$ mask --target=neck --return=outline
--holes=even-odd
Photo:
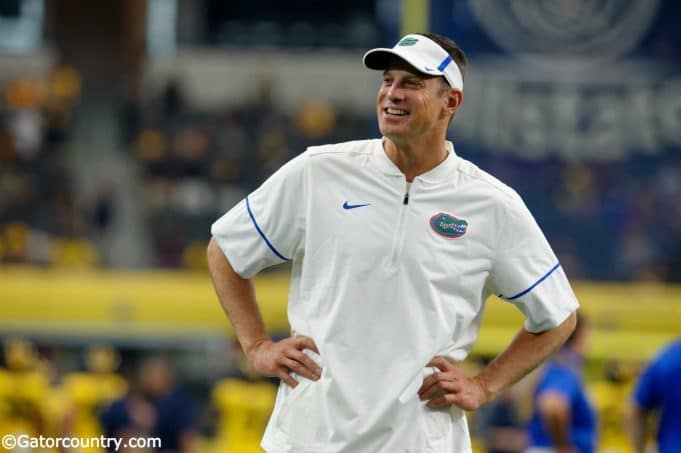
[[[446,159],[448,154],[444,139],[440,138],[426,142],[422,141],[418,143],[401,142],[386,137],[383,146],[387,155],[406,177],[408,182],[412,182],[415,177],[427,172],[436,167]]]

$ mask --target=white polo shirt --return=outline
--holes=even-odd
[[[456,409],[433,411],[416,394],[427,372],[424,367],[437,354],[463,361],[476,340],[486,300],[490,294],[500,295],[524,312],[526,330],[537,332],[557,326],[579,307],[565,275],[544,236],[519,196],[511,189],[456,154],[448,141],[449,157],[432,170],[415,178],[411,185],[384,152],[381,138],[311,148],[286,164],[256,190],[212,225],[212,233],[236,272],[248,279],[264,268],[288,260],[293,260],[287,315],[294,333],[310,336],[318,346],[323,373],[317,382],[301,378],[295,390],[282,383],[262,444],[267,452],[323,453],[356,452],[464,452],[472,449],[463,411]]]

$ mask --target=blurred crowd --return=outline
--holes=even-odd
[[[260,377],[248,364],[237,342],[223,344],[224,367],[217,373],[208,372],[195,361],[186,362],[187,352],[136,348],[118,349],[101,344],[86,347],[35,343],[19,338],[5,338],[0,355],[0,432],[17,435],[92,438],[100,436],[122,438],[161,438],[161,451],[241,453],[258,452],[260,439],[272,409],[276,392],[276,382]],[[642,369],[642,363],[609,361],[605,363],[589,363],[585,371],[585,383],[597,414],[599,451],[630,452],[630,442],[625,429],[627,405],[632,396],[635,382]],[[468,415],[475,451],[523,452],[528,442],[527,427],[532,414],[535,388],[543,371],[537,371],[478,411]],[[484,366],[485,358],[468,359],[462,366],[466,374],[473,374]],[[106,450],[93,448],[74,451],[102,452]],[[137,451],[160,451],[153,449]]]
[[[27,263],[41,265],[95,265],[98,260],[98,251],[92,239],[108,223],[106,208],[94,197],[90,205],[83,205],[74,192],[73,176],[66,164],[66,157],[81,89],[81,77],[77,70],[67,65],[58,64],[45,77],[31,76],[17,78],[3,87],[3,96],[0,111],[0,263]]]
[[[200,267],[210,224],[286,161],[312,145],[378,136],[373,111],[361,116],[319,101],[304,102],[293,112],[280,111],[272,101],[272,86],[263,82],[259,97],[241,106],[218,114],[201,113],[188,108],[183,101],[181,85],[175,79],[166,89],[153,114],[140,115],[137,131],[131,138],[131,145],[143,169],[148,205],[152,214],[150,224],[159,266]],[[667,157],[640,157],[621,162],[586,162],[568,163],[552,159],[529,161],[480,151],[475,147],[457,143],[458,152],[516,189],[526,201],[547,234],[569,275],[577,279],[614,280],[681,281],[678,263],[681,249],[681,162]]]
[[[146,109],[135,127],[123,128],[129,132],[125,138],[137,158],[142,171],[146,205],[149,213],[150,237],[156,252],[156,265],[164,267],[177,267],[202,268],[210,226],[215,219],[239,201],[284,163],[311,145],[344,140],[356,134],[364,135],[373,134],[374,123],[318,101],[310,101],[300,105],[295,112],[284,112],[277,108],[272,98],[271,85],[264,79],[260,84],[257,96],[250,102],[222,112],[205,113],[187,109],[179,82],[171,81],[163,92],[155,109]]]
[[[677,157],[637,157],[621,162],[595,162],[527,161],[487,154],[470,156],[475,163],[494,174],[519,192],[546,234],[567,273],[575,280],[666,281],[681,282],[679,271],[681,248],[681,163]]]
[[[129,99],[120,107],[120,145],[133,157],[143,194],[135,200],[145,214],[146,236],[152,250],[149,265],[171,268],[205,269],[205,247],[212,222],[251,191],[283,163],[312,145],[379,136],[373,112],[359,114],[310,98],[292,111],[279,109],[275,101],[276,80],[260,80],[258,94],[248,102],[219,112],[197,110],[188,102],[180,80],[172,77],[156,99]],[[672,153],[633,157],[619,162],[566,162],[551,158],[531,161],[481,150],[473,144],[456,142],[456,123],[451,134],[459,153],[519,191],[547,235],[572,279],[600,280],[681,281],[681,161]],[[110,226],[116,210],[116,182],[86,196],[74,197],[71,172],[63,165],[79,95],[79,73],[66,66],[58,66],[45,80],[19,79],[4,87],[0,136],[0,263],[94,266],[101,262],[101,236]]]
[[[198,453],[207,451],[245,453],[259,451],[260,438],[273,405],[276,389],[273,383],[254,374],[243,361],[239,349],[225,348],[230,355],[224,373],[210,380],[205,376],[201,382],[193,382],[183,373],[177,371],[178,359],[166,351],[164,355],[138,349],[121,352],[109,346],[99,345],[82,348],[57,347],[45,344],[41,346],[22,339],[11,338],[5,340],[0,363],[0,433],[18,436],[75,437],[80,439],[105,438],[132,439],[160,439],[161,448],[124,448],[116,451],[156,451]],[[69,450],[95,452],[114,451],[113,443],[110,448],[88,448]],[[56,448],[36,451],[55,453],[63,450]]]

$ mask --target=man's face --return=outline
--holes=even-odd
[[[379,128],[382,134],[394,141],[401,141],[419,137],[434,129],[440,121],[447,121],[449,112],[447,109],[449,92],[443,84],[442,78],[429,76],[420,73],[402,59],[393,57],[383,75],[383,80],[377,96],[377,111]]]

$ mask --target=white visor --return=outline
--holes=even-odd
[[[376,70],[386,70],[391,55],[397,56],[404,60],[421,73],[434,76],[443,76],[452,88],[463,91],[463,80],[459,67],[449,54],[435,42],[425,36],[414,34],[404,36],[393,48],[377,48],[367,51],[363,58],[363,62],[366,67]]]

